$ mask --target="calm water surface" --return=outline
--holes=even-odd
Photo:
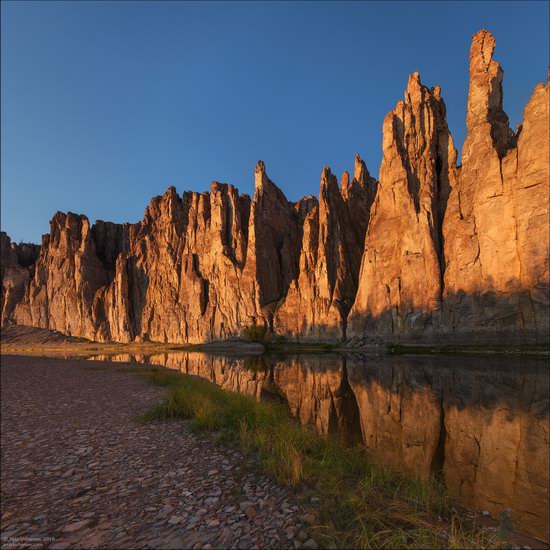
[[[490,511],[495,517],[509,507],[517,528],[549,541],[549,366],[547,360],[496,357],[394,356],[371,357],[357,354],[341,355],[332,354],[283,356],[231,357],[191,352],[174,352],[151,355],[100,355],[92,359],[161,365],[205,378],[226,389],[251,395],[259,399],[277,399],[287,404],[292,415],[323,434],[338,433],[351,443],[362,442],[376,460],[404,469],[421,477],[436,475],[444,480],[450,492],[471,508]]]

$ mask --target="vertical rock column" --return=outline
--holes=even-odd
[[[275,331],[299,339],[318,341],[329,341],[340,340],[345,337],[346,319],[356,294],[359,265],[370,209],[376,190],[376,181],[370,176],[358,154],[355,161],[354,179],[350,182],[348,173],[344,172],[340,189],[336,178],[327,166],[323,170],[320,183],[319,200],[314,202],[303,223],[303,236],[298,277],[292,281],[284,301],[277,311],[275,318]]]
[[[297,213],[283,193],[268,177],[263,162],[259,161],[255,171],[255,191],[251,206],[248,233],[248,245],[244,272],[245,292],[254,297],[257,315],[254,321],[271,325],[274,312],[280,300],[285,296],[290,285],[298,270],[299,250],[302,235]]]
[[[409,78],[405,96],[385,118],[383,128],[383,153],[378,190],[371,212],[365,243],[357,296],[348,318],[348,337],[359,339],[367,335],[404,336],[424,335],[432,329],[433,315],[438,313],[441,307],[442,275],[445,268],[445,259],[442,253],[441,222],[449,192],[455,177],[456,154],[445,117],[445,106],[438,87],[429,89],[421,84],[418,73],[413,73]]]
[[[548,315],[544,311],[548,306],[548,172],[548,86],[538,86],[525,111],[524,127],[515,136],[508,126],[508,118],[502,108],[502,86],[503,70],[492,57],[496,42],[490,32],[483,30],[473,36],[470,53],[470,81],[467,116],[467,135],[464,145],[459,180],[451,192],[444,225],[446,268],[445,279],[445,318],[441,329],[452,333],[504,337],[508,334],[524,338],[529,335],[535,338],[548,326]]]

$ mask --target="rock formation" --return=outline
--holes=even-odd
[[[0,276],[2,283],[1,310],[1,316],[2,320],[12,318],[15,308],[22,300],[32,272],[32,268],[39,254],[40,247],[36,245],[24,243],[19,244],[11,243],[11,240],[5,232],[0,232],[0,250],[1,254],[0,263]]]
[[[233,186],[214,182],[209,193],[185,192],[181,197],[173,187],[151,201],[141,222],[134,224],[90,223],[85,216],[56,213],[41,246],[11,244],[8,236],[2,233],[2,325],[13,323],[46,328],[99,341],[201,342],[238,336],[250,325],[264,325],[269,331],[291,339],[314,341],[343,341],[356,347],[380,338],[392,340],[549,341],[549,84],[537,86],[526,108],[523,124],[513,133],[502,107],[502,67],[492,59],[495,42],[489,31],[480,31],[472,39],[466,137],[460,167],[446,120],[446,111],[439,87],[427,88],[416,73],[410,75],[404,98],[385,118],[383,126],[383,159],[378,182],[370,176],[363,161],[357,155],[352,179],[346,171],[339,184],[327,166],[322,171],[319,199],[309,196],[292,204],[269,178],[261,160],[256,167],[254,196],[240,195]]]
[[[318,202],[308,201],[307,213],[303,226],[303,234],[298,277],[292,280],[284,301],[277,310],[275,321],[276,332],[303,340],[340,340],[345,336],[346,320],[357,291],[359,264],[370,214],[370,207],[375,196],[377,183],[369,174],[363,161],[357,154],[355,161],[354,179],[350,182],[348,172],[344,173],[340,188],[329,168],[325,167],[322,172]]]
[[[495,42],[493,37],[488,31],[481,31],[473,37],[470,55],[470,84],[467,115],[467,135],[463,150],[460,175],[450,194],[443,228],[446,260],[444,308],[446,317],[440,325],[448,331],[463,333],[470,331],[526,336],[549,330],[549,159],[549,84],[537,86],[525,110],[523,123],[514,134],[508,126],[508,119],[502,108],[502,69],[492,58]]]
[[[430,90],[421,84],[418,72],[410,76],[404,99],[385,117],[383,129],[383,158],[380,171],[380,182],[365,241],[358,292],[350,315],[348,336],[362,336],[365,332],[396,335],[424,333],[441,305],[443,263],[442,254],[441,223],[445,212],[445,203],[455,179],[454,169],[456,154],[445,117],[445,108],[439,87]]]

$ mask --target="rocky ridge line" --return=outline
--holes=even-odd
[[[39,327],[100,341],[204,342],[240,335],[247,326],[259,324],[280,335],[304,341],[347,341],[352,345],[363,345],[371,339],[479,341],[549,341],[549,128],[548,83],[537,86],[525,110],[523,124],[514,133],[502,108],[502,68],[492,57],[496,40],[484,29],[472,37],[466,138],[460,167],[446,119],[446,111],[439,87],[427,88],[416,72],[410,76],[404,98],[385,118],[383,128],[383,158],[378,181],[371,177],[363,161],[357,155],[352,179],[346,171],[339,182],[326,166],[321,175],[319,199],[309,196],[293,204],[269,178],[262,160],[256,167],[254,196],[240,195],[232,185],[213,182],[209,193],[185,192],[181,197],[173,187],[151,201],[141,222],[134,224],[90,223],[84,215],[56,213],[41,246],[14,244],[2,233],[2,325],[14,323]]]

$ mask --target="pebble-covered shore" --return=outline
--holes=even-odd
[[[131,373],[121,372],[110,364],[31,357],[1,356],[1,421],[2,443],[1,460],[2,548],[191,548],[318,548],[309,528],[315,523],[315,516],[299,504],[291,490],[276,484],[259,473],[253,458],[217,441],[215,435],[195,434],[185,422],[140,424],[135,417],[162,399],[163,391]]]

